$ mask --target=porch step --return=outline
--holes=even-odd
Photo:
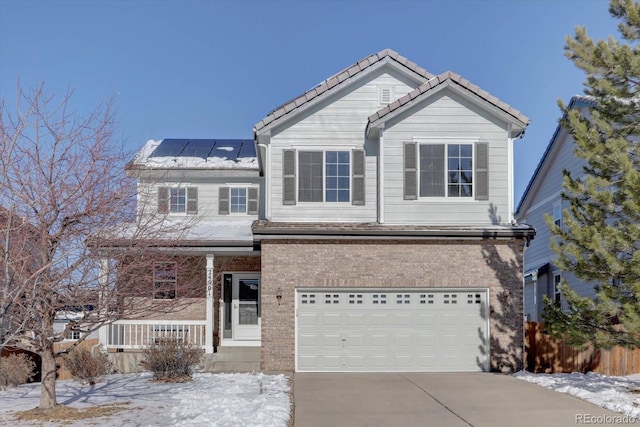
[[[212,354],[205,354],[202,362],[200,366],[202,371],[207,372],[245,372],[260,371],[261,350],[260,347],[217,347],[217,352]]]

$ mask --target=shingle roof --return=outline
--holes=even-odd
[[[344,82],[384,60],[393,61],[405,67],[419,76],[425,79],[431,79],[434,75],[405,57],[390,49],[385,49],[381,51],[368,56],[330,77],[318,85],[299,96],[283,104],[272,111],[264,118],[255,125],[255,131],[258,131],[310,101],[342,84]]]
[[[448,71],[432,78],[417,88],[378,111],[369,117],[369,123],[370,125],[386,116],[396,110],[410,103],[417,98],[442,84],[446,82],[451,82],[460,86],[476,95],[500,109],[522,123],[526,126],[529,122],[528,118],[520,112],[474,84],[455,73]]]

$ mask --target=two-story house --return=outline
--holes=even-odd
[[[159,210],[173,219],[195,215],[201,218],[186,238],[168,245],[172,254],[202,260],[202,295],[187,309],[168,318],[149,319],[147,335],[167,331],[177,336],[189,335],[221,367],[229,367],[236,349],[255,349],[262,371],[512,371],[521,369],[523,340],[522,282],[523,249],[535,233],[534,228],[513,223],[513,143],[522,136],[529,120],[516,110],[454,73],[432,74],[394,51],[384,50],[363,59],[274,110],[254,126],[254,141],[168,140],[148,143],[128,167],[128,173],[138,178],[147,208]],[[102,335],[110,347],[124,352],[143,343],[130,340],[141,323],[117,321]],[[180,281],[180,273],[163,261],[152,276],[160,297],[180,298],[165,291]]]
[[[550,247],[552,237],[544,216],[549,215],[557,225],[562,226],[563,220],[563,209],[568,207],[568,202],[562,200],[561,195],[563,188],[563,173],[566,169],[574,177],[584,176],[584,161],[574,155],[574,140],[566,129],[558,125],[547,146],[521,198],[516,210],[516,221],[529,224],[537,230],[536,239],[526,251],[525,264],[525,290],[524,295],[525,315],[528,320],[540,322],[544,307],[543,302],[544,295],[559,304],[565,304],[558,286],[564,278],[568,284],[582,296],[595,297],[594,283],[589,283],[578,279],[572,274],[560,270],[553,264],[557,256]],[[589,116],[589,107],[593,106],[593,100],[584,96],[573,96],[567,107],[579,110],[585,116]]]

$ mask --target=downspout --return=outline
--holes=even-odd
[[[508,184],[509,191],[508,192],[508,203],[509,211],[508,222],[513,224],[515,219],[514,212],[514,157],[513,153],[514,149],[514,138],[512,138],[512,131],[513,125],[509,124],[507,129],[508,135],[508,175],[509,179]]]
[[[378,164],[378,192],[378,223],[383,224],[385,220],[384,215],[385,198],[384,197],[384,184],[385,186],[384,177],[384,124],[379,129],[379,141]]]
[[[526,251],[528,248],[530,243],[528,237],[523,244],[522,259],[522,302],[521,300],[522,308],[522,318],[523,322],[522,331],[523,335],[522,348],[522,370],[526,371],[527,366],[526,364],[527,360],[526,347],[526,342],[527,338],[526,331],[525,306],[525,256]]]
[[[264,149],[263,165],[265,169],[264,174],[264,181],[265,185],[264,192],[264,200],[265,218],[270,221],[271,217],[271,202],[270,197],[271,191],[271,167],[270,144],[258,143],[257,146]],[[257,136],[256,141],[257,143]]]

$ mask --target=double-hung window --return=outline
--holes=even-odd
[[[230,213],[246,213],[247,209],[247,188],[233,187],[230,190]]]
[[[254,215],[258,215],[258,206],[259,188],[255,186],[220,186],[218,194],[218,215],[243,214]]]
[[[422,198],[446,198],[488,200],[488,143],[438,142],[404,142],[404,198],[408,200]]]
[[[158,211],[163,214],[182,215],[193,215],[197,214],[198,206],[198,195],[196,187],[171,186],[169,187],[158,187]]]
[[[176,188],[169,188],[169,213],[186,213],[186,188]]]

